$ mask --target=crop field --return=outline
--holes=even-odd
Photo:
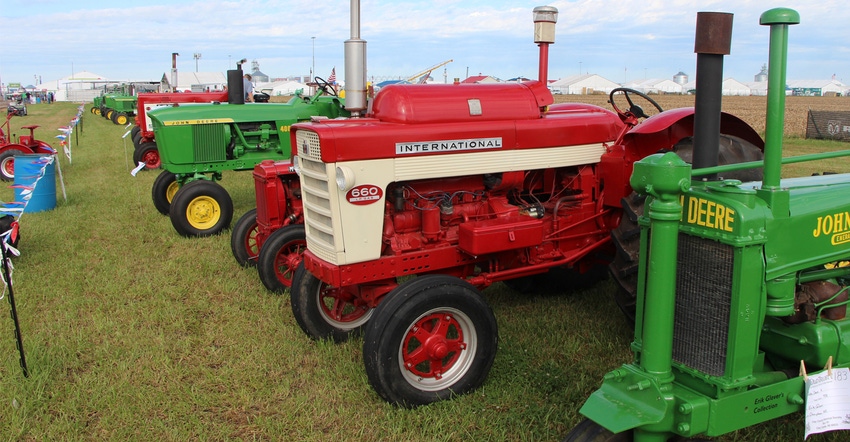
[[[240,268],[230,253],[230,232],[207,238],[183,239],[153,206],[150,189],[159,171],[145,171],[131,177],[132,141],[123,137],[129,130],[88,112],[86,107],[82,123],[71,137],[71,159],[60,154],[56,188],[57,208],[21,216],[21,256],[15,258],[13,281],[29,376],[23,377],[5,291],[0,300],[0,441],[96,440],[171,441],[201,440],[328,441],[559,441],[582,419],[577,410],[600,384],[604,374],[630,361],[631,327],[611,298],[616,286],[609,279],[588,289],[520,294],[499,283],[484,291],[499,323],[499,345],[494,365],[483,387],[470,394],[415,409],[396,408],[383,401],[370,387],[363,367],[362,338],[356,337],[344,343],[316,342],[306,337],[292,317],[288,295],[274,295],[265,290],[253,268]],[[22,125],[37,124],[36,136],[60,149],[56,131],[76,114],[77,103],[31,105],[28,116],[11,120],[16,133]],[[765,442],[798,440],[803,436],[804,416],[792,415],[724,436],[717,440]],[[256,206],[251,171],[226,172],[221,183],[234,199],[234,220]],[[759,128],[764,98],[724,97],[724,107]],[[789,99],[789,119],[805,121],[805,109],[850,106],[850,98]],[[803,140],[794,132],[786,141],[787,150],[802,153],[850,148],[850,144]],[[690,106],[689,97],[661,97],[663,107]],[[811,436],[813,442],[848,440],[846,432]],[[850,163],[842,159],[829,161],[830,171],[850,172]],[[557,96],[561,99],[588,99],[608,109],[603,96]],[[0,185],[0,200],[12,201],[12,188]]]
[[[786,96],[785,137],[805,137],[808,110],[833,111],[850,111],[850,97],[816,97]],[[765,96],[723,96],[722,101],[722,110],[737,116],[748,123],[758,132],[763,134],[765,123],[764,118],[767,100]],[[691,95],[650,95],[664,109],[669,109],[683,107],[693,107],[695,96]],[[594,95],[555,95],[555,102],[580,102],[593,104],[606,108],[611,108],[607,105],[608,95],[602,94]]]

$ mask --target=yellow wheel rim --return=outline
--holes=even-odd
[[[170,183],[166,190],[165,195],[166,199],[169,204],[173,201],[175,195],[179,189],[179,184],[175,181]]]
[[[221,208],[219,204],[214,198],[207,196],[199,196],[191,201],[187,206],[186,215],[188,223],[194,228],[200,230],[208,230],[214,227],[221,218]]]
[[[124,125],[127,123],[128,119],[129,118],[125,115],[119,115],[116,119],[118,125]]]

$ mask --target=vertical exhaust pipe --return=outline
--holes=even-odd
[[[716,166],[718,162],[720,137],[720,123],[722,95],[723,56],[730,54],[733,15],[729,13],[709,12],[698,12],[697,16],[695,46],[695,53],[697,54],[696,91],[694,126],[693,169]],[[716,180],[716,174],[704,176],[709,180]]]
[[[359,0],[350,0],[350,39],[344,42],[345,74],[345,107],[354,116],[359,116],[367,107],[366,72],[366,41],[360,38],[360,5]]]
[[[555,43],[555,25],[557,21],[558,9],[552,6],[538,6],[533,9],[534,33],[534,41],[539,47],[539,66],[538,79],[544,86],[548,86],[548,61],[549,57],[548,53],[549,45]]]
[[[178,55],[180,54],[175,52],[176,53],[172,53],[172,58],[171,81],[171,86],[172,84],[171,91],[173,92],[177,89],[178,83],[177,85],[178,79],[176,61]]]
[[[227,75],[228,101],[231,104],[245,104],[245,97],[242,64],[248,61],[244,58],[237,62],[237,68],[228,70]]]

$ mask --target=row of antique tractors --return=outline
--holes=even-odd
[[[612,111],[584,104],[555,104],[547,85],[548,46],[554,42],[555,7],[534,8],[534,36],[540,50],[539,80],[495,85],[395,85],[386,87],[366,104],[365,42],[359,38],[357,0],[353,0],[351,38],[346,41],[346,118],[317,118],[289,126],[293,160],[260,162],[254,169],[257,206],[235,224],[231,244],[239,264],[258,263],[261,281],[275,292],[289,289],[293,316],[309,338],[341,341],[362,332],[364,364],[370,384],[383,399],[402,406],[418,406],[472,391],[484,382],[496,356],[498,324],[481,291],[499,281],[521,289],[555,277],[564,286],[587,282],[608,264],[624,292],[616,300],[635,322],[634,361],[610,373],[580,411],[587,417],[566,439],[572,441],[632,440],[651,441],[718,435],[804,409],[803,380],[794,374],[801,363],[816,371],[831,357],[836,368],[850,365],[850,323],[845,318],[849,252],[850,176],[828,175],[779,181],[788,26],[800,21],[796,11],[774,8],[760,17],[771,33],[769,103],[766,142],[740,118],[721,112],[722,58],[730,50],[731,14],[700,13],[697,22],[698,85],[696,107],[664,111],[648,96],[622,87],[611,92]],[[644,110],[637,97],[656,109]]]

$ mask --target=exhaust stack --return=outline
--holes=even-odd
[[[178,78],[176,60],[180,53],[172,53],[172,58],[171,81],[171,92],[176,91]]]
[[[533,9],[534,33],[534,42],[538,44],[539,48],[539,65],[538,80],[548,87],[548,53],[549,45],[555,43],[555,25],[557,21],[558,9],[552,6],[538,6]]]
[[[723,56],[730,54],[733,15],[729,13],[711,12],[698,12],[697,16],[695,46],[695,53],[697,53],[696,92],[694,126],[693,169],[717,166],[718,162],[720,137],[720,123],[722,95]],[[716,174],[704,176],[709,180],[716,180]]]
[[[354,116],[359,116],[367,107],[366,72],[366,41],[360,38],[360,5],[359,0],[351,0],[350,5],[350,39],[344,42],[345,74],[345,108]]]

